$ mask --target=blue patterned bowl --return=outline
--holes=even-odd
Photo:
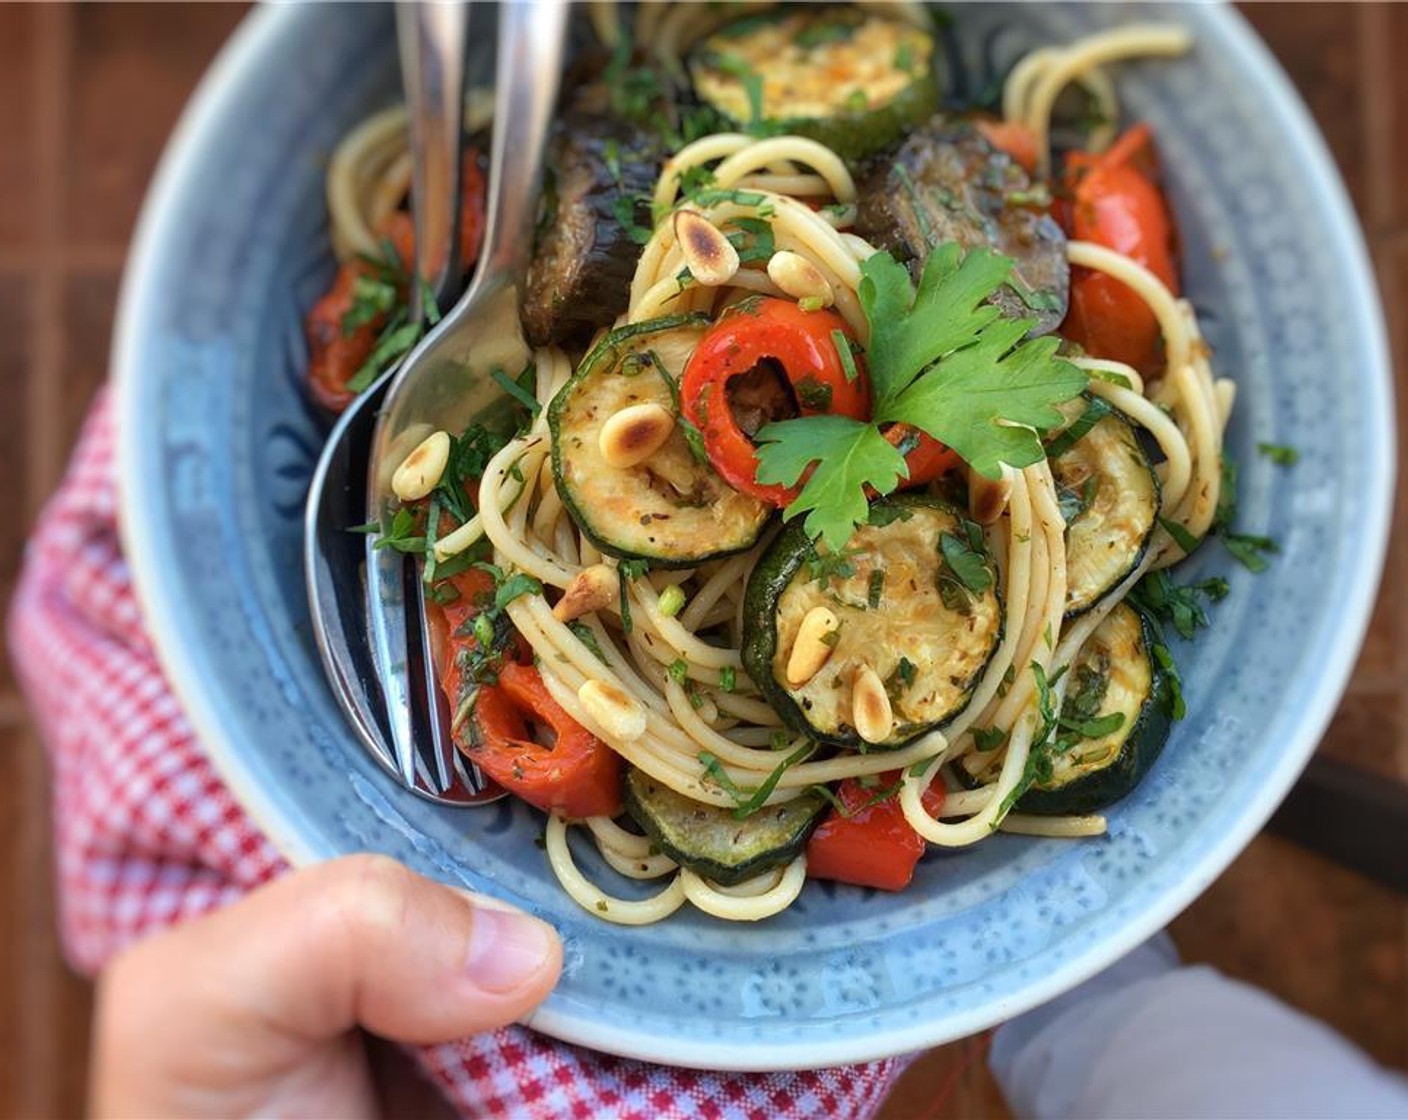
[[[117,346],[124,537],[147,616],[168,673],[217,766],[255,820],[290,859],[300,863],[358,850],[377,849],[444,880],[495,893],[546,917],[561,930],[568,952],[562,984],[531,1022],[549,1034],[626,1055],[703,1067],[758,1069],[810,1066],[895,1054],[973,1033],[1060,993],[1121,955],[1184,908],[1241,851],[1292,783],[1331,716],[1366,626],[1385,547],[1391,493],[1393,408],[1380,313],[1359,233],[1322,143],[1283,76],[1232,10],[1195,6],[1139,12],[1189,24],[1198,43],[1188,60],[1127,65],[1117,77],[1129,113],[1155,125],[1186,245],[1188,290],[1206,317],[1219,368],[1241,384],[1229,442],[1241,465],[1245,529],[1275,536],[1283,551],[1255,578],[1209,547],[1194,561],[1199,574],[1227,575],[1233,591],[1194,648],[1181,649],[1190,710],[1149,779],[1112,813],[1109,837],[1076,843],[998,836],[973,851],[929,853],[911,890],[898,896],[813,884],[787,914],[745,929],[685,911],[658,927],[623,930],[584,914],[559,891],[538,845],[541,819],[513,802],[478,811],[439,810],[400,791],[364,757],[333,703],[310,638],[300,561],[300,509],[322,433],[303,396],[300,316],[330,277],[321,168],[339,135],[396,89],[390,14],[383,7],[310,5],[266,8],[251,16],[211,70],[173,137],[147,202],[123,295]],[[963,8],[962,34],[974,43],[1001,20],[1003,51],[1059,40],[1121,19],[1121,5]],[[1255,453],[1256,441],[1293,443],[1302,455],[1295,468],[1276,467]]]

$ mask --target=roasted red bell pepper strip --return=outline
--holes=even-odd
[[[467,756],[500,785],[537,808],[573,818],[602,815],[613,816],[622,812],[620,756],[576,721],[551,697],[536,668],[509,662],[499,672],[497,684],[481,686],[473,709]],[[550,747],[533,740],[530,723],[545,726],[555,736]]]
[[[745,375],[767,359],[777,363],[791,386],[802,415],[834,414],[862,420],[869,417],[870,393],[861,356],[848,353],[848,363],[838,349],[838,339],[853,340],[852,332],[840,315],[828,310],[803,311],[795,302],[772,297],[747,301],[727,311],[705,335],[686,364],[681,383],[681,408],[686,418],[701,432],[708,457],[720,476],[735,489],[781,507],[796,497],[797,489],[757,482],[757,447],[740,424],[728,399],[730,380]]]
[[[927,844],[905,820],[897,790],[902,772],[895,771],[879,776],[875,788],[868,788],[856,779],[845,779],[836,791],[844,813],[833,807],[810,837],[806,850],[807,876],[896,892],[908,886]],[[927,790],[922,800],[926,811],[936,816],[944,800],[941,783]],[[888,794],[877,800],[877,794]]]
[[[1125,255],[1148,269],[1178,295],[1173,218],[1157,182],[1157,164],[1148,127],[1141,124],[1129,130],[1104,154],[1071,153],[1065,164],[1065,202],[1057,209],[1070,237],[1098,243]],[[1080,268],[1073,270],[1069,310],[1060,332],[1094,356],[1123,361],[1146,373],[1158,371],[1162,354],[1162,340],[1158,323],[1145,301],[1126,285],[1104,274]]]
[[[976,128],[994,147],[1008,155],[1030,174],[1035,173],[1038,157],[1037,137],[1029,127],[1019,122],[988,118],[977,118],[974,122]]]
[[[345,387],[370,355],[387,317],[382,313],[344,334],[342,321],[353,305],[357,279],[373,273],[375,266],[358,258],[341,265],[328,292],[313,306],[304,323],[310,354],[308,374],[311,394],[324,408],[341,412],[356,396]],[[460,263],[467,272],[477,262],[485,225],[485,181],[476,151],[467,151],[462,165],[461,190]],[[410,214],[400,211],[392,213],[376,232],[390,243],[403,268],[412,259],[413,225]]]
[[[960,461],[958,454],[926,433],[908,424],[893,424],[884,433],[886,440],[903,452],[908,469],[908,478],[900,482],[900,489],[912,488],[933,482],[958,465]]]

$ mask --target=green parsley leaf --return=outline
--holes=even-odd
[[[1277,465],[1288,466],[1295,465],[1299,460],[1299,451],[1293,447],[1264,442],[1259,442],[1258,447],[1259,453]]]
[[[1270,566],[1264,554],[1276,554],[1280,549],[1273,539],[1264,536],[1227,532],[1222,533],[1224,545],[1231,556],[1253,573],[1262,573]]]
[[[536,417],[541,410],[541,404],[532,392],[523,386],[524,374],[520,374],[518,379],[511,377],[500,367],[495,367],[491,372],[491,378],[511,397]],[[524,372],[525,374],[534,367],[530,364]]]
[[[945,531],[940,537],[940,547],[945,563],[966,590],[973,593],[982,593],[992,586],[993,576],[982,553],[973,548],[970,541]]]
[[[522,596],[529,595],[542,595],[544,586],[537,579],[522,572],[518,572],[509,576],[500,583],[496,589],[494,603],[495,609],[501,609]]]
[[[885,579],[885,574],[883,569],[877,567],[871,571],[868,584],[867,605],[868,609],[873,610],[877,609],[880,605],[882,598]]]
[[[569,630],[604,664],[609,664],[595,633],[587,624],[575,619],[568,623]]]
[[[989,728],[973,728],[971,732],[976,750],[983,752],[990,752],[999,748],[1007,741],[1008,733],[1000,728],[993,727]]]
[[[351,304],[340,321],[341,332],[344,337],[351,335],[361,326],[378,321],[381,317],[390,313],[398,302],[398,291],[394,284],[378,277],[362,275],[355,278]]]
[[[1200,542],[1198,538],[1184,526],[1167,518],[1159,517],[1159,524],[1185,554],[1192,554],[1197,548]]]
[[[1054,460],[1060,457],[1073,447],[1102,419],[1113,411],[1110,405],[1103,398],[1095,397],[1089,401],[1081,414],[1070,424],[1046,441],[1045,450],[1047,457]]]
[[[793,486],[816,464],[800,494],[783,513],[787,519],[806,513],[806,530],[839,548],[866,516],[865,486],[886,495],[906,476],[902,455],[879,434],[881,424],[907,423],[953,448],[980,473],[996,479],[1004,463],[1020,468],[1041,461],[1044,453],[1038,433],[1062,422],[1057,405],[1078,395],[1086,385],[1085,374],[1056,355],[1057,338],[1025,339],[1031,321],[1005,318],[987,300],[1008,278],[1013,262],[985,247],[964,254],[955,242],[936,247],[927,260],[916,291],[905,268],[886,253],[878,252],[863,262],[859,298],[872,330],[866,361],[872,389],[872,421],[867,423],[834,416],[808,416],[767,425],[759,433],[759,481]]]
[[[842,329],[836,328],[831,331],[831,338],[838,354],[847,383],[853,383],[857,380],[859,373],[855,360],[851,339]]]
[[[737,677],[736,670],[730,666],[725,666],[719,670],[719,687],[723,692],[730,693],[735,691],[737,683]]]
[[[908,471],[900,452],[887,441],[874,424],[835,415],[822,415],[767,424],[757,433],[759,464],[756,476],[760,483],[796,486],[813,461],[819,464],[783,515],[787,521],[805,513],[805,529],[812,538],[821,537],[838,550],[849,539],[855,526],[866,522],[868,507],[865,486],[869,484],[882,493],[892,492]]]

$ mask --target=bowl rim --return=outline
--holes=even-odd
[[[1324,207],[1322,215],[1338,273],[1347,284],[1370,367],[1362,381],[1371,438],[1364,450],[1373,493],[1366,496],[1367,517],[1350,572],[1351,599],[1343,604],[1332,647],[1326,651],[1298,728],[1231,829],[1189,865],[1181,880],[1102,942],[1055,967],[1015,994],[917,1023],[843,1038],[771,1045],[763,1053],[756,1043],[694,1040],[678,1043],[607,1025],[545,1005],[524,1022],[558,1039],[633,1058],[711,1069],[750,1071],[786,1070],[884,1058],[971,1034],[1048,1001],[1103,969],[1173,919],[1208,887],[1244,849],[1281,801],[1316,748],[1347,685],[1368,628],[1385,564],[1395,491],[1395,420],[1393,376],[1381,304],[1362,231],[1323,138],[1289,79],[1241,15],[1231,8],[1217,6],[1200,13],[1217,27],[1223,48],[1241,64],[1246,82],[1262,90],[1261,99]],[[267,50],[297,13],[297,5],[258,7],[241,22],[202,78],[164,149],[140,213],[121,286],[111,362],[117,441],[118,522],[136,594],[162,669],[213,766],[257,828],[294,867],[317,861],[322,855],[288,807],[257,781],[233,733],[218,720],[214,686],[194,671],[185,655],[181,606],[165,592],[159,548],[143,530],[157,515],[153,494],[140,485],[145,443],[138,388],[163,249],[176,231],[174,215],[184,182],[199,170],[197,138],[225,113],[233,92],[251,78]]]

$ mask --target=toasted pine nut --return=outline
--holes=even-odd
[[[414,448],[393,474],[391,482],[392,491],[403,502],[416,501],[428,495],[438,484],[447,465],[451,446],[450,436],[445,431],[436,431]]]
[[[639,702],[616,686],[607,682],[589,679],[578,689],[578,697],[589,715],[609,738],[624,741],[633,741],[641,738],[647,727],[647,713]]]
[[[672,222],[673,231],[678,242],[686,265],[695,281],[707,287],[717,287],[726,283],[737,273],[740,262],[736,251],[724,234],[701,214],[688,208],[675,212]]]
[[[969,481],[969,508],[974,520],[982,525],[993,525],[1005,510],[1010,500],[1012,491],[1012,481],[1010,475],[1004,470],[1002,477],[996,480],[989,479],[975,471],[970,472]]]
[[[839,629],[840,623],[836,615],[826,606],[814,607],[804,616],[789,656],[786,671],[786,678],[788,685],[795,688],[804,685],[813,678],[830,657],[834,648],[834,633]]]
[[[669,410],[654,401],[625,407],[607,418],[599,433],[599,449],[607,465],[616,469],[624,469],[637,465],[658,450],[670,436],[675,424],[675,418]]]
[[[893,729],[894,719],[891,704],[882,682],[875,670],[868,665],[862,665],[857,669],[852,686],[852,720],[856,730],[863,740],[870,743],[881,743],[888,737]]]
[[[581,570],[571,581],[552,611],[554,618],[561,622],[568,622],[589,613],[601,610],[616,603],[619,592],[619,580],[615,570],[604,564],[596,564]]]
[[[834,293],[830,284],[822,273],[810,260],[792,251],[784,250],[772,254],[767,266],[768,276],[784,293],[798,300],[807,299],[820,300],[820,306],[827,307],[834,304]]]

